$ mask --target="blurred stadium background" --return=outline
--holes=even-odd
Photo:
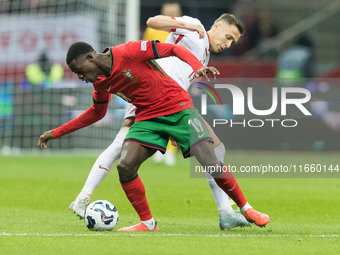
[[[81,82],[67,68],[65,58],[68,47],[74,42],[80,40],[88,42],[98,50],[132,40],[142,39],[148,17],[158,15],[163,1],[153,0],[0,0],[0,149],[3,154],[14,154],[24,150],[37,150],[36,144],[40,134],[73,119],[92,104],[92,85]],[[212,54],[210,64],[220,70],[222,78],[275,78],[278,74],[278,59],[280,54],[302,36],[308,36],[312,43],[313,60],[314,66],[308,78],[336,79],[340,77],[340,24],[340,2],[336,0],[311,0],[307,3],[303,0],[272,1],[268,0],[212,0],[208,1],[194,0],[177,1],[182,5],[183,14],[198,18],[208,30],[216,18],[225,12],[234,13],[244,26],[246,33],[238,44],[220,55]],[[95,125],[76,132],[62,139],[58,139],[49,144],[51,151],[61,150],[102,149],[109,145],[120,127],[125,104],[115,98],[111,103],[106,117]],[[38,63],[39,59],[45,63],[61,65],[63,70],[56,71],[56,75],[48,81],[34,83],[27,81],[30,75],[39,80],[35,75],[34,70],[30,74],[27,67],[32,64]],[[338,126],[329,129],[332,135],[329,139],[334,141],[333,149],[339,149],[339,143],[333,138],[338,136]],[[257,149],[283,149],[279,146],[263,143]],[[297,146],[298,150],[313,150],[316,146]],[[259,133],[256,138],[266,142],[265,134]],[[239,143],[235,137],[228,143]],[[315,131],[328,132],[327,128]],[[322,141],[323,137],[319,137],[317,141]],[[234,148],[232,144],[228,144],[230,148]]]

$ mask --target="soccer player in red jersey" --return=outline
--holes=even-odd
[[[88,44],[81,42],[71,45],[67,55],[67,63],[72,71],[77,74],[79,79],[93,83],[94,87],[93,97],[94,103],[90,108],[77,118],[51,131],[46,132],[40,136],[38,144],[42,148],[46,148],[46,143],[51,139],[57,138],[94,123],[104,116],[112,94],[116,94],[126,101],[134,104],[137,108],[135,121],[125,139],[120,160],[117,166],[122,187],[131,203],[140,217],[141,222],[131,227],[120,229],[124,231],[153,231],[158,229],[150,210],[145,194],[145,188],[137,173],[139,166],[157,150],[164,151],[169,138],[173,137],[181,148],[184,158],[193,154],[204,167],[220,167],[223,171],[212,173],[217,183],[236,203],[244,211],[244,215],[249,222],[253,222],[259,226],[265,226],[269,221],[269,217],[256,211],[250,207],[233,175],[216,157],[213,150],[212,140],[197,111],[190,109],[190,96],[153,61],[157,58],[171,56],[176,56],[190,65],[198,77],[207,77],[208,71],[215,77],[218,72],[214,67],[204,67],[191,52],[183,46],[152,41],[141,41],[133,42],[106,49],[102,54],[98,53]],[[202,129],[197,130],[190,125],[192,121]]]
[[[147,20],[147,25],[158,31],[165,30],[169,35],[165,43],[181,44],[191,51],[204,66],[208,66],[208,62],[210,57],[210,51],[217,53],[230,47],[238,42],[243,33],[244,29],[233,14],[224,13],[216,20],[210,30],[206,31],[203,25],[198,19],[187,16],[179,17],[173,17],[158,15]],[[75,200],[71,202],[69,209],[79,217],[84,218],[86,208],[95,189],[108,174],[112,168],[115,162],[119,159],[124,140],[128,132],[134,121],[136,107],[130,103],[126,110],[122,126],[111,144],[102,152],[94,163],[86,181],[81,191],[77,196]],[[206,171],[207,180],[217,206],[219,218],[219,225],[221,230],[230,230],[235,227],[252,226],[243,215],[235,213],[226,194],[217,184],[212,176]],[[157,64],[186,91],[195,79],[193,69],[184,62],[175,57],[156,59]],[[209,132],[214,141],[214,151],[218,160],[224,163],[225,152],[225,148],[208,123],[205,122]],[[170,155],[169,151],[167,146],[167,154]],[[162,155],[160,151],[157,155]]]

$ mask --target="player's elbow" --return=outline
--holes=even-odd
[[[164,20],[163,22],[164,17],[161,15],[156,15],[158,16],[151,17],[148,19],[146,23],[148,27],[158,30],[163,30],[164,28]]]
[[[101,111],[96,114],[97,120],[98,121],[105,117],[106,113],[106,111]]]
[[[148,19],[146,23],[147,26],[151,28],[154,28],[155,26],[156,23],[157,25],[157,19],[156,18],[157,16],[153,17],[148,18]]]
[[[102,105],[97,105],[94,107],[93,108],[94,112],[93,113],[95,121],[98,121],[105,117],[107,110],[108,106],[104,104]]]
[[[104,119],[105,114],[100,114],[98,115],[97,116],[97,120],[95,121],[98,121],[102,119],[103,117]]]

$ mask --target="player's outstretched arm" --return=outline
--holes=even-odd
[[[157,53],[158,53],[155,57],[156,59],[165,57],[174,56],[178,57],[181,60],[185,62],[191,66],[195,73],[200,69],[204,67],[204,66],[197,58],[193,53],[184,46],[179,44],[161,43],[158,42],[154,47],[158,48],[157,49]]]
[[[195,31],[199,34],[200,38],[204,38],[204,30],[201,25],[197,24],[193,24],[173,19],[172,17],[162,15],[158,15],[148,19],[146,23],[148,27],[158,30],[162,30],[164,31],[171,32],[172,29],[176,29],[180,28],[181,29],[185,29],[191,31]]]
[[[219,75],[220,74],[218,70],[214,67],[204,67],[200,69],[196,72],[195,77],[197,78],[201,77],[205,77],[208,81],[210,81],[209,76],[208,78],[207,73],[211,73],[214,79],[216,79],[216,75]]]
[[[92,106],[76,118],[62,125],[57,128],[50,131],[45,132],[44,134],[40,136],[38,141],[38,145],[42,149],[47,148],[46,144],[49,140],[58,138],[90,125],[98,121],[104,117],[107,111],[109,101],[111,97],[110,93],[109,95],[105,97],[106,101],[101,103],[94,102]],[[94,100],[97,99],[95,91],[93,92]]]
[[[216,75],[220,74],[218,70],[214,67],[204,67],[203,65],[190,50],[188,50],[185,46],[177,44],[161,43],[157,42],[158,57],[163,58],[161,57],[175,56],[177,57],[188,64],[192,67],[195,73],[195,78],[204,77],[209,81],[210,81],[209,76],[208,78],[207,73],[211,73],[214,79],[216,79]]]
[[[41,149],[47,149],[47,145],[46,145],[49,140],[54,139],[55,139],[55,137],[52,131],[47,131],[39,137],[38,144],[36,145],[40,146]]]

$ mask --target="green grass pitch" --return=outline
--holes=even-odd
[[[149,159],[138,172],[145,185],[149,203],[154,217],[158,223],[160,231],[156,232],[123,233],[117,232],[118,228],[138,223],[138,217],[126,197],[119,184],[117,172],[115,167],[95,192],[91,200],[104,199],[111,201],[118,209],[120,217],[117,227],[111,232],[93,232],[88,230],[83,221],[74,216],[68,209],[69,204],[80,191],[95,160],[94,156],[83,157],[61,156],[40,152],[38,156],[0,156],[0,254],[118,254],[339,254],[340,242],[340,178],[277,178],[237,179],[249,202],[256,209],[270,215],[271,223],[265,228],[254,227],[248,228],[237,228],[230,231],[220,231],[218,224],[218,214],[212,195],[205,179],[190,178],[189,161],[178,156],[177,166],[156,165]],[[251,164],[265,158],[280,164],[291,161],[299,163],[319,162],[340,163],[338,154],[317,153],[293,153],[287,154],[263,152],[228,152],[227,156],[234,163]]]

